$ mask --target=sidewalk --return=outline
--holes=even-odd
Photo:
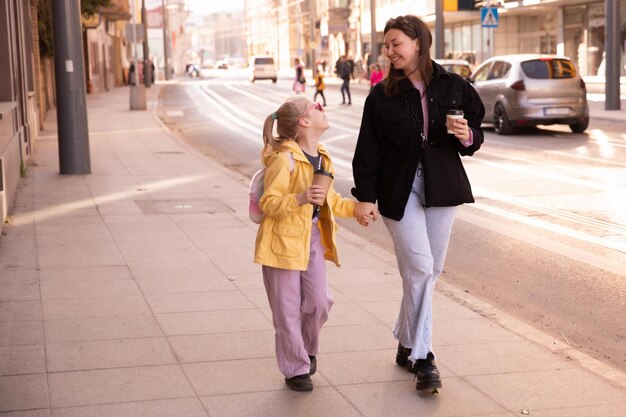
[[[346,230],[338,233],[342,268],[328,264],[331,286],[336,302],[322,336],[314,391],[299,394],[287,389],[275,363],[273,328],[259,267],[251,262],[256,228],[247,218],[247,180],[219,166],[169,134],[150,111],[130,112],[127,88],[118,88],[106,94],[88,96],[92,175],[59,176],[54,114],[38,141],[12,215],[0,241],[0,417],[229,417],[472,416],[611,417],[623,416],[626,409],[626,375],[596,361],[442,282],[435,293],[435,346],[444,386],[439,397],[417,395],[411,375],[394,364],[396,344],[391,334],[402,290],[393,254],[381,251]],[[159,85],[149,90],[149,109],[154,111]]]

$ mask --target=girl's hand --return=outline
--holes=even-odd
[[[370,222],[377,220],[378,216],[378,211],[375,204],[368,202],[360,202],[355,205],[354,211],[354,217],[357,219],[358,223],[364,226],[368,226]]]
[[[312,185],[301,193],[296,195],[296,199],[299,205],[303,205],[309,203],[321,206],[323,205],[326,197],[324,190],[321,185]]]

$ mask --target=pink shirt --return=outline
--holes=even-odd
[[[383,72],[381,71],[372,71],[370,79],[370,85],[373,86],[377,84],[381,81],[382,81],[383,76]]]
[[[420,93],[422,110],[423,114],[424,128],[424,133],[427,139],[428,137],[428,130],[429,126],[428,119],[429,121],[428,115],[429,117],[427,102],[427,97],[425,93],[425,83],[422,81],[412,83],[414,86]],[[468,147],[473,144],[473,133],[470,127],[469,131],[470,137],[468,141],[466,142],[459,141],[463,146]]]

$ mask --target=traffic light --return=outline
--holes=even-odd
[[[475,3],[478,3],[478,1],[472,0],[444,0],[443,11],[470,11],[475,10]]]

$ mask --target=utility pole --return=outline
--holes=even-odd
[[[167,0],[162,0],[163,20],[163,43],[164,53],[164,64],[165,80],[170,80],[171,78],[170,68],[171,46],[170,40],[169,17],[169,12],[167,6]]]
[[[435,8],[435,13],[436,17],[435,24],[435,59],[443,59],[445,55],[444,32],[444,21],[443,4],[443,0],[435,0],[436,5]]]
[[[145,86],[139,83],[139,63],[137,51],[137,14],[135,5],[135,1],[132,1],[131,11],[133,24],[132,25],[132,36],[133,40],[132,49],[134,61],[132,65],[134,69],[133,78],[130,83],[130,110],[146,110],[147,108],[146,95]],[[130,73],[129,78],[130,80]]]
[[[370,20],[371,24],[370,35],[370,62],[366,63],[369,65],[371,63],[377,63],[378,56],[379,54],[377,38],[376,17],[376,0],[370,0],[370,15],[371,19]]]
[[[144,83],[145,87],[151,87],[151,74],[152,76],[151,66],[149,62],[149,48],[148,44],[146,11],[145,4],[145,0],[142,0],[142,7],[141,12],[143,27],[144,34],[143,49],[143,59],[144,63],[143,67]]]
[[[57,115],[58,137],[60,171],[60,175],[82,175],[91,173],[87,116],[85,76],[80,15],[80,0],[52,0],[52,15],[54,47],[55,81],[57,101]]]
[[[620,21],[620,0],[605,0],[606,29],[605,34],[606,67],[605,82],[605,110],[620,110],[621,106],[620,97],[620,68],[621,58],[620,54],[621,50]]]
[[[316,56],[316,52],[317,44],[315,36],[316,7],[316,0],[309,0],[309,14],[310,20],[309,24],[310,28],[309,34],[310,38],[309,42],[311,50],[311,60],[312,76],[314,79],[317,74]]]

